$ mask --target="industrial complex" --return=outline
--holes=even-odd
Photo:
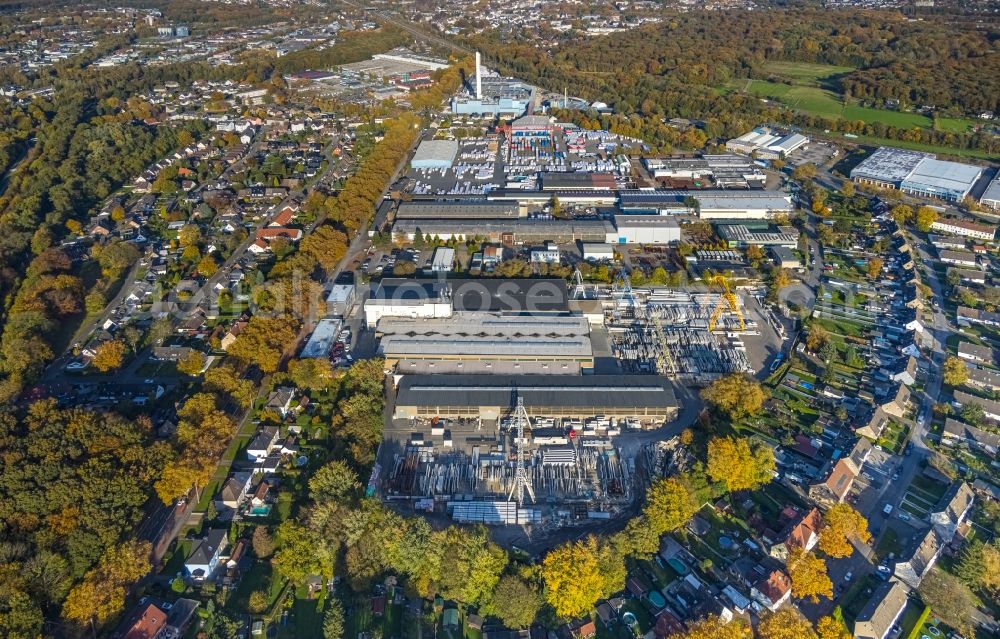
[[[856,182],[889,189],[897,189],[905,193],[919,197],[938,198],[946,201],[957,202],[966,198],[982,175],[983,168],[956,162],[937,160],[933,154],[882,146],[852,170],[849,177]]]

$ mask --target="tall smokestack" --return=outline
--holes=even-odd
[[[475,54],[475,58],[476,68],[475,72],[476,76],[476,98],[482,100],[482,91],[481,78],[482,74],[481,65],[481,58],[480,53],[478,50]]]

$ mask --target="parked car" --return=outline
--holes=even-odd
[[[891,514],[893,510],[893,505],[886,503],[883,509],[883,513],[887,515]]]

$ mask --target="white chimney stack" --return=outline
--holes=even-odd
[[[476,68],[475,72],[476,76],[476,98],[482,100],[482,89],[481,78],[482,74],[481,67],[481,58],[480,53],[478,50],[475,54],[475,58]]]

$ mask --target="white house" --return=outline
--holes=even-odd
[[[211,578],[217,567],[223,552],[228,545],[228,534],[227,529],[211,529],[203,539],[196,541],[184,565],[186,575],[196,581],[203,581]]]

